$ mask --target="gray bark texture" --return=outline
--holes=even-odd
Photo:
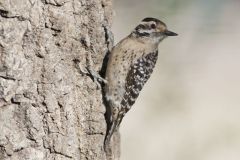
[[[72,159],[81,160],[94,160],[119,159],[119,135],[115,135],[113,141],[113,147],[111,153],[105,153],[103,147],[107,124],[106,123],[105,114],[106,108],[103,102],[102,89],[97,87],[97,85],[88,74],[81,73],[79,68],[85,68],[90,67],[97,72],[101,70],[104,58],[110,47],[110,43],[113,39],[109,39],[112,17],[112,4],[111,0],[0,0],[0,160],[68,160]]]

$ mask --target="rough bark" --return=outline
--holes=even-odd
[[[112,14],[111,0],[1,0],[0,3],[0,159],[17,160],[22,160],[29,159],[34,160],[57,159],[96,160],[107,159],[103,147],[103,143],[106,131],[105,108],[103,101],[101,88],[97,89],[97,84],[87,75],[81,74],[75,64],[75,60],[79,61],[83,69],[88,66],[88,58],[91,57],[93,61],[92,66],[93,70],[100,72],[104,57],[108,50],[110,41],[109,36]],[[119,159],[119,136],[115,136],[115,153],[114,158]]]

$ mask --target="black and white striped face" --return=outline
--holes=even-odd
[[[155,18],[144,18],[139,25],[134,29],[133,34],[134,34],[138,37],[144,38],[148,38],[148,37],[155,41],[160,41],[167,37],[168,36],[177,36],[177,34],[168,30],[166,24],[159,20]]]

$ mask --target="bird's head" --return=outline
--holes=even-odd
[[[153,18],[147,17],[149,18],[144,18],[141,22],[134,30],[132,33],[135,37],[145,39],[158,43],[165,38],[169,36],[177,36],[178,34],[168,30],[166,24],[163,22],[155,18]]]

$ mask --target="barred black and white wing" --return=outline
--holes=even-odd
[[[150,53],[138,59],[132,64],[130,69],[128,73],[126,78],[125,91],[123,98],[121,102],[121,110],[118,111],[118,120],[116,128],[117,127],[118,127],[126,113],[130,110],[131,107],[135,102],[138,96],[144,85],[147,81],[151,75],[155,66],[158,56],[158,51],[155,52],[151,53]]]
[[[128,111],[135,102],[138,96],[144,85],[147,81],[152,73],[156,63],[158,56],[158,52],[156,51],[157,52],[150,53],[140,58],[132,65],[130,70],[129,71],[126,79],[125,92],[123,99],[121,103],[122,107],[127,109],[126,110]]]

